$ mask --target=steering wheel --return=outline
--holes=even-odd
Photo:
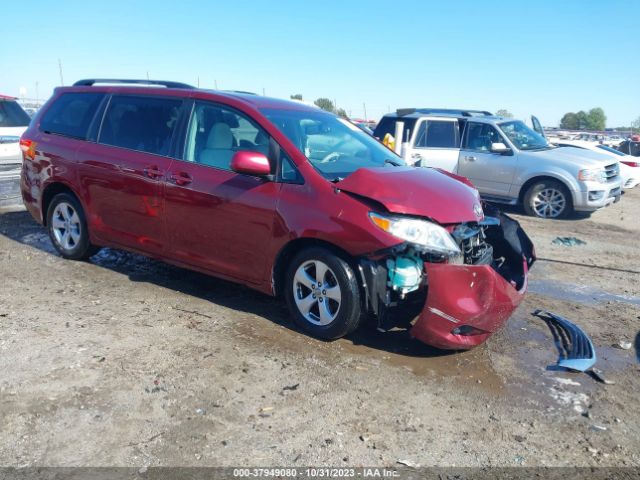
[[[326,163],[330,162],[335,161],[341,156],[341,153],[337,151],[340,147],[347,143],[351,140],[344,140],[339,142],[331,148],[335,149],[334,150],[334,151],[328,154],[319,161],[319,163]]]

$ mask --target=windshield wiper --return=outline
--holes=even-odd
[[[384,162],[386,164],[391,164],[391,165],[399,167],[403,165],[402,164],[396,161],[389,159],[385,159]]]

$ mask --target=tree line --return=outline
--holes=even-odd
[[[606,115],[601,107],[591,108],[588,112],[582,110],[578,112],[567,112],[562,118],[560,122],[560,128],[570,130],[594,130],[601,131],[605,129],[606,125]]]

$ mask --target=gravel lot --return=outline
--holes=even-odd
[[[6,466],[221,466],[396,465],[399,460],[422,466],[640,466],[640,252],[640,187],[617,204],[585,218],[553,222],[528,218],[514,212],[534,241],[540,261],[532,269],[530,293],[507,326],[483,346],[465,353],[440,352],[413,341],[403,332],[379,333],[366,327],[349,338],[327,343],[303,335],[290,323],[284,303],[245,288],[131,254],[105,249],[89,262],[64,261],[54,251],[45,232],[19,207],[0,208],[0,359],[0,464]],[[590,334],[599,355],[597,367],[615,384],[603,385],[587,375],[553,370],[558,354],[546,324],[530,314],[536,308],[548,309],[574,320]],[[568,247],[551,244],[556,236],[577,236],[587,245]],[[622,340],[633,343],[629,350],[614,347]]]

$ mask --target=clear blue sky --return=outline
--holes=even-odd
[[[247,90],[282,98],[300,92],[309,101],[325,95],[356,117],[362,117],[365,102],[369,117],[377,119],[390,108],[422,106],[489,109],[505,108],[522,118],[535,112],[546,126],[556,125],[563,113],[600,106],[606,111],[608,126],[627,125],[640,115],[640,0],[588,1],[584,0],[466,1],[357,1],[353,0],[293,1],[119,1],[19,1],[6,2],[1,8],[2,41],[0,45],[0,93],[19,95],[21,86],[27,89],[27,97],[35,97],[37,81],[39,97],[48,97],[59,83],[58,58],[62,61],[65,85],[86,77],[150,78],[176,80],[213,88]]]

